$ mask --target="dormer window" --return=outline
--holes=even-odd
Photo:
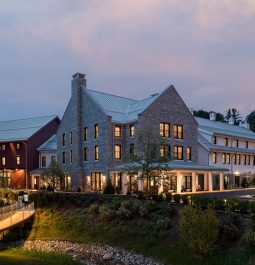
[[[249,142],[247,140],[245,143],[246,148],[249,148]]]
[[[239,147],[239,141],[240,140],[236,139],[236,147]]]
[[[227,137],[226,139],[225,137],[225,146],[228,146],[228,142],[229,142]]]
[[[217,137],[215,136],[214,135],[212,140],[213,144],[217,144]]]

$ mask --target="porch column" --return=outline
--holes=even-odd
[[[122,191],[125,196],[127,193],[127,173],[123,173],[122,178]]]
[[[197,183],[196,178],[196,172],[192,172],[192,191],[193,193],[196,192]]]
[[[224,176],[222,172],[219,174],[220,182],[220,191],[223,191],[224,189]]]
[[[142,179],[141,181],[142,171],[138,171],[138,177],[137,175],[138,181],[138,191],[142,191],[143,190]]]
[[[209,172],[208,175],[208,179],[209,177],[208,182],[209,188],[208,186],[209,191],[213,191],[213,185],[212,172]]]
[[[208,189],[208,174],[206,171],[204,174],[204,191],[207,191]]]
[[[177,188],[176,192],[179,193],[181,193],[182,187],[182,177],[181,173],[178,172],[177,175]]]

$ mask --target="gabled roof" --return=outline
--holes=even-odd
[[[138,100],[117,96],[113,95],[92,90],[86,89],[86,91],[97,104],[102,108],[106,115],[111,116],[113,121],[121,122],[123,123],[133,121],[138,119],[138,114],[142,113],[146,109],[165,91],[172,86],[168,86],[161,94],[156,94],[152,95],[148,98],[142,100]]]
[[[56,116],[43,116],[45,117],[40,117],[23,119],[4,121],[0,121],[0,142],[21,141],[25,141],[27,140],[38,131],[51,121],[58,117]]]
[[[40,151],[52,151],[57,150],[57,139],[56,135],[54,135],[51,137],[36,150]]]
[[[207,119],[196,117],[195,118],[198,124],[198,130],[202,132],[206,132],[209,134],[214,135],[223,135],[246,139],[255,140],[255,133],[243,127],[235,125],[231,125],[227,123],[216,121],[212,121]]]

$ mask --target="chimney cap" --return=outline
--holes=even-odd
[[[79,79],[78,78],[82,79],[86,79],[85,78],[86,75],[82,73],[78,72],[72,76],[74,80],[75,79]]]

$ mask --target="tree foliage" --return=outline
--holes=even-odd
[[[255,131],[255,110],[253,111],[248,115],[246,119],[248,120],[246,121],[250,124],[250,128],[254,133]]]
[[[187,243],[191,250],[198,254],[207,255],[213,247],[218,237],[219,233],[219,222],[215,212],[211,209],[206,209],[208,210],[203,211],[199,208],[195,208],[189,205],[183,208],[180,213],[179,226],[180,235],[183,240]]]
[[[226,112],[225,119],[228,123],[231,117],[233,117],[234,121],[234,125],[239,125],[239,124],[242,119],[242,117],[239,111],[235,108],[229,108]]]
[[[194,111],[193,115],[197,117],[205,118],[206,119],[210,119],[210,112],[209,112],[202,110],[196,110],[198,111]],[[216,121],[219,121],[224,122],[225,120],[224,115],[218,112],[216,114]]]
[[[57,161],[52,161],[51,165],[47,168],[43,170],[41,174],[42,180],[53,188],[54,191],[57,186],[59,186],[61,190],[62,188],[63,190],[64,186],[65,175],[63,171],[60,166],[55,162]]]
[[[107,178],[106,186],[104,187],[103,194],[115,194],[115,188],[113,186],[110,178]]]
[[[167,146],[166,141],[161,137],[160,137],[159,133],[154,130],[150,128],[147,128],[142,131],[138,132],[138,135],[136,139],[135,146],[135,153],[130,156],[129,157],[130,166],[126,167],[126,171],[130,172],[139,171],[141,172],[140,179],[146,181],[146,193],[148,196],[149,189],[149,185],[152,181],[155,189],[153,193],[157,193],[156,187],[160,184],[162,177],[162,173],[166,168],[166,163],[170,161],[170,154],[161,154],[160,150],[161,146]]]

